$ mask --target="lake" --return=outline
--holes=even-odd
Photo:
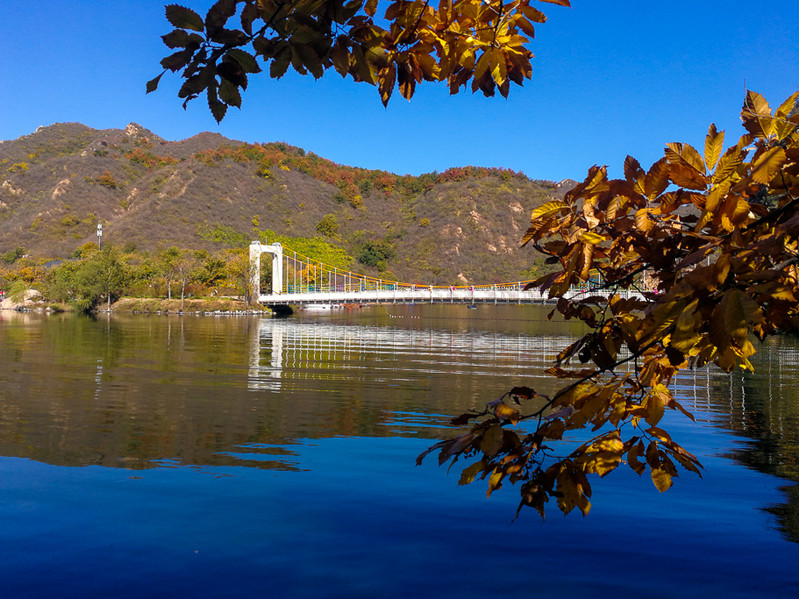
[[[755,358],[756,374],[692,371],[678,381],[678,399],[698,417],[696,423],[671,412],[664,426],[705,465],[704,479],[682,470],[672,489],[662,494],[624,465],[604,479],[591,478],[594,494],[591,515],[562,515],[550,501],[545,522],[531,509],[514,522],[518,488],[506,485],[487,499],[484,482],[458,487],[459,469],[439,468],[434,455],[417,468],[414,458],[437,440],[457,432],[447,424],[451,416],[493,400],[514,385],[554,388],[541,369],[579,330],[574,324],[547,322],[547,308],[532,306],[416,306],[385,306],[274,319],[251,316],[53,316],[0,312],[0,598],[66,597],[559,597],[798,597],[799,586],[799,342],[783,337],[764,344]]]

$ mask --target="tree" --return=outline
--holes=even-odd
[[[162,250],[158,254],[158,271],[165,281],[167,289],[167,299],[171,301],[172,297],[171,290],[172,284],[178,277],[178,270],[177,266],[182,252],[175,246],[171,246]]]
[[[181,311],[184,307],[185,292],[187,284],[192,281],[197,279],[200,274],[199,269],[202,262],[202,256],[197,252],[190,250],[181,250],[174,266],[176,275],[181,285]]]
[[[111,302],[120,296],[128,280],[126,267],[115,247],[107,245],[100,250],[95,250],[79,261],[68,261],[55,267],[47,274],[45,294],[52,300],[71,303],[80,310],[87,312],[95,310],[102,299],[105,299],[109,310]]]
[[[252,280],[254,268],[250,263],[248,250],[239,248],[227,251],[225,272],[228,279],[237,289],[246,305],[252,304],[257,296],[258,290],[253,288]]]
[[[526,387],[516,387],[482,409],[455,417],[453,424],[472,424],[467,432],[431,447],[418,458],[438,450],[441,464],[461,458],[477,458],[461,472],[460,484],[488,478],[488,495],[506,482],[520,483],[521,507],[532,506],[543,516],[545,503],[553,496],[564,514],[577,507],[585,514],[590,510],[591,487],[587,475],[605,476],[625,461],[639,476],[648,469],[657,490],[666,491],[678,474],[677,465],[699,475],[700,462],[658,426],[666,409],[678,410],[691,417],[668,388],[680,371],[714,364],[724,370],[752,369],[753,340],[784,332],[797,332],[799,322],[799,91],[791,96],[774,113],[761,95],[748,91],[741,115],[747,133],[723,152],[724,134],[711,124],[702,154],[688,144],[668,143],[663,157],[645,171],[633,157],[626,158],[623,179],[608,180],[606,168],[592,167],[586,179],[560,201],[551,201],[536,209],[524,239],[561,268],[531,284],[549,292],[562,316],[582,320],[591,331],[561,352],[547,373],[565,382],[558,392],[548,396]],[[550,447],[561,441],[566,430],[590,428],[595,434],[563,457],[555,457]],[[586,295],[572,295],[569,290],[597,272],[605,282]],[[512,429],[520,422],[530,423],[531,432],[521,435]],[[638,297],[624,297],[624,291],[637,291]]]
[[[229,106],[241,107],[241,92],[247,88],[249,75],[262,72],[258,59],[269,63],[269,76],[280,79],[291,65],[300,75],[309,73],[319,79],[328,68],[334,68],[340,75],[377,86],[382,103],[386,106],[396,86],[407,100],[413,96],[417,83],[424,81],[446,81],[454,95],[471,80],[471,89],[492,97],[497,90],[507,98],[511,81],[519,85],[532,76],[530,45],[536,24],[546,22],[546,16],[533,5],[533,0],[444,0],[437,7],[423,0],[383,2],[382,19],[377,19],[379,0],[302,0],[296,3],[279,0],[218,0],[203,17],[191,9],[173,4],[166,6],[166,17],[175,29],[161,38],[174,52],[160,61],[164,71],[146,84],[148,93],[156,89],[165,71],[180,72],[185,80],[177,94],[187,102],[204,93],[214,117],[221,122]],[[567,7],[570,0],[538,0]],[[234,15],[239,17],[237,25],[228,25]]]

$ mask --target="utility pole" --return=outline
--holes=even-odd
[[[102,229],[102,224],[98,222],[97,227],[98,246],[98,250],[101,249]]]

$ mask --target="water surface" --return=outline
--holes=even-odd
[[[512,385],[525,384],[545,391],[553,384],[540,370],[580,329],[546,321],[546,310],[536,307],[390,306],[278,320],[249,317],[48,317],[0,312],[0,597],[263,597],[528,597],[533,596],[598,597],[632,593],[649,597],[796,597],[799,590],[798,500],[790,481],[797,481],[799,346],[790,339],[776,339],[762,348],[755,376],[699,371],[679,380],[680,400],[697,414],[698,424],[670,414],[668,429],[705,464],[704,480],[685,472],[665,495],[624,467],[594,485],[592,514],[563,517],[552,504],[545,523],[531,510],[511,524],[518,495],[510,486],[486,498],[483,484],[462,487],[432,460],[415,468],[414,457],[436,440],[453,433],[447,418],[498,397]]]

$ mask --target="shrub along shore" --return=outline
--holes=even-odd
[[[228,297],[216,298],[192,298],[182,300],[178,299],[142,298],[132,298],[124,297],[111,304],[110,311],[118,313],[145,314],[262,314],[271,312],[268,308],[258,305],[248,305],[240,299]],[[59,312],[71,312],[78,311],[75,306],[68,303],[50,303],[42,301],[38,295],[16,302],[9,299],[0,302],[0,310],[21,310]],[[97,307],[97,312],[108,312],[103,304]]]

